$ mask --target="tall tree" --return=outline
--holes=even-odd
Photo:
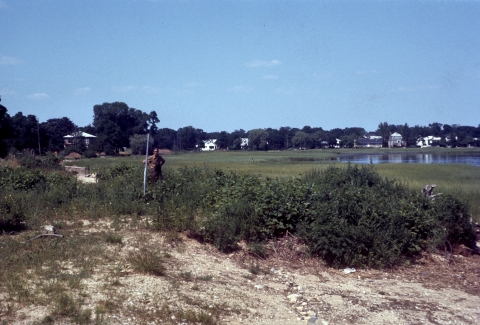
[[[272,150],[281,150],[284,148],[285,144],[285,140],[280,131],[276,129],[269,128],[265,130],[269,133],[268,139],[269,147]]]
[[[45,122],[41,123],[40,126],[43,131],[43,140],[44,148],[49,151],[60,151],[64,149],[64,141],[63,137],[67,135],[71,134],[76,131],[74,123],[67,117],[59,118],[50,119]]]
[[[96,141],[99,146],[106,146],[114,148],[129,147],[129,138],[135,134],[145,134],[151,131],[156,131],[156,124],[159,120],[155,111],[150,112],[150,114],[145,113],[137,109],[128,107],[124,102],[115,102],[113,103],[104,103],[101,105],[94,105],[94,111],[93,126],[95,127],[97,139]]]
[[[237,150],[241,149],[241,145],[242,141],[241,138],[245,138],[249,137],[245,130],[241,129],[237,130],[235,130],[231,133],[229,134],[228,141],[228,147],[232,150]]]
[[[442,128],[443,124],[436,122],[429,124],[430,129],[433,136],[438,137],[442,136]]]
[[[29,149],[34,149],[38,151],[38,132],[39,134],[37,117],[33,115],[24,116],[22,112],[19,112],[11,118],[12,134],[12,138],[8,140],[9,144],[9,147],[13,147],[18,150]]]
[[[256,150],[268,150],[268,137],[269,135],[267,131],[263,129],[253,129],[248,132],[249,149]]]
[[[154,136],[154,145],[159,148],[164,149],[174,150],[174,149],[176,143],[177,131],[167,128],[163,128],[158,130],[156,134]]]
[[[307,143],[308,135],[306,132],[302,131],[298,131],[292,139],[292,143],[294,147],[302,148],[306,148],[307,147]]]
[[[216,144],[219,149],[226,149],[228,146],[228,134],[226,131],[222,131],[218,134]]]
[[[8,139],[11,139],[13,136],[13,130],[12,125],[11,118],[7,112],[7,108],[5,106],[1,105],[0,106],[0,157],[4,158],[7,154],[9,149]]]
[[[388,146],[388,142],[391,130],[389,124],[386,122],[384,122],[379,124],[377,129],[376,132],[378,135],[382,137],[382,145],[383,147],[387,147]]]
[[[203,140],[197,129],[196,129],[191,126],[189,126],[178,129],[177,134],[177,146],[179,150],[193,150],[195,149],[197,145],[199,140]]]

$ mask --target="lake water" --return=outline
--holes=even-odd
[[[341,162],[350,162],[356,164],[369,164],[371,161],[373,164],[392,163],[412,163],[429,164],[433,163],[440,164],[467,164],[480,167],[480,153],[457,154],[453,153],[447,154],[413,153],[393,153],[391,154],[361,154],[343,155],[338,157],[337,160]]]

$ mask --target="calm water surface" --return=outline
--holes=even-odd
[[[390,154],[361,154],[343,155],[337,158],[338,161],[343,162],[349,162],[357,164],[369,164],[371,161],[373,164],[392,163],[415,163],[428,164],[432,163],[445,164],[467,164],[480,167],[480,153],[456,154],[451,154],[409,153],[394,153]]]

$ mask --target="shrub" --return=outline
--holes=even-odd
[[[473,247],[474,235],[466,204],[451,196],[440,196],[434,201],[428,200],[399,183],[381,178],[373,166],[361,167],[349,165],[341,168],[331,167],[323,171],[314,170],[302,178],[288,179],[262,178],[256,175],[228,172],[196,167],[165,171],[163,183],[148,186],[146,195],[143,194],[143,166],[122,164],[111,168],[102,168],[97,172],[98,184],[79,184],[73,176],[62,172],[39,169],[0,167],[0,230],[22,227],[33,227],[59,213],[70,216],[79,215],[94,218],[113,216],[117,226],[124,220],[137,220],[123,217],[143,215],[145,225],[161,231],[187,231],[192,235],[201,237],[225,252],[236,250],[238,241],[245,240],[253,253],[263,257],[265,253],[262,244],[269,239],[284,235],[286,231],[293,233],[304,240],[311,252],[335,266],[382,267],[398,264],[426,249],[444,248],[459,244]],[[146,252],[134,256],[139,265],[150,262],[151,253]],[[115,244],[122,240],[108,233],[105,240]],[[163,270],[154,268],[140,266],[139,269],[151,269],[160,275]]]
[[[358,266],[383,267],[397,264],[427,248],[442,246],[448,240],[466,244],[472,234],[472,228],[469,224],[465,205],[448,197],[434,202],[428,200],[397,183],[379,177],[373,166],[361,167],[348,165],[344,168],[329,168],[316,178],[314,187],[318,197],[311,210],[311,214],[303,235],[313,253],[321,257],[330,264],[336,266]]]
[[[96,158],[97,156],[97,154],[92,150],[87,150],[83,153],[83,157],[86,158]]]
[[[253,207],[245,199],[222,206],[219,211],[209,218],[204,223],[203,234],[206,240],[213,243],[218,249],[224,252],[229,252],[235,250],[237,247],[237,243],[242,239],[256,239],[256,234],[258,225],[255,222]]]

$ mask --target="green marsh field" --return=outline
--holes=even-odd
[[[261,152],[257,151],[226,151],[204,152],[188,152],[174,153],[163,155],[167,162],[164,167],[165,171],[187,167],[206,167],[220,170],[254,174],[262,177],[279,178],[293,178],[298,177],[313,170],[324,170],[333,164],[342,165],[346,164],[337,162],[336,158],[341,155],[362,154],[409,153],[440,153],[444,154],[473,153],[480,153],[480,149],[476,148],[470,149],[454,149],[431,148],[427,149],[373,149],[347,150],[343,149],[321,150],[309,150],[303,151],[297,150]],[[426,185],[437,184],[436,193],[451,194],[468,203],[470,213],[476,222],[480,222],[480,167],[463,164],[408,164],[396,163],[394,164],[379,164],[374,166],[380,175],[391,180],[395,180],[413,189],[420,191]],[[66,165],[73,165],[87,167],[93,172],[102,167],[109,167],[121,164],[141,164],[145,156],[127,156],[123,157],[108,157],[92,159],[83,159],[65,162]]]

